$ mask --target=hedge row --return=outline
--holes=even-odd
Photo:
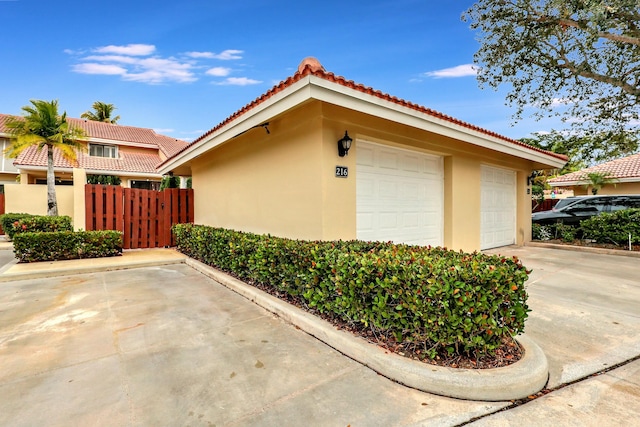
[[[44,232],[73,231],[72,221],[69,216],[41,216],[22,213],[8,213],[0,216],[0,222],[5,233],[9,238],[13,240],[16,234],[28,232]]]
[[[580,226],[584,238],[596,240],[599,243],[615,243],[621,245],[627,245],[629,242],[629,234],[631,234],[631,244],[640,244],[640,209],[628,209],[610,213],[604,213],[585,220],[581,221]]]
[[[26,232],[15,235],[13,245],[16,258],[21,262],[27,262],[48,261],[115,256],[122,254],[122,232],[107,230],[105,231],[88,231],[74,232],[70,231],[52,232]]]
[[[476,253],[470,254],[438,248],[397,245],[389,243],[350,241],[321,242],[317,241],[300,241],[190,224],[181,224],[173,227],[178,249],[193,258],[231,273],[244,280],[259,282],[298,298],[310,307],[382,334],[395,336],[396,341],[418,343],[429,358],[446,353],[482,355],[491,354],[502,344],[503,338],[513,336],[523,331],[528,310],[524,285],[529,273],[517,258],[505,258]]]

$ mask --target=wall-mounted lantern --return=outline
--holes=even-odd
[[[351,146],[352,140],[349,136],[346,130],[345,133],[344,137],[337,142],[338,146],[338,153],[340,157],[343,157],[348,154],[348,152]]]

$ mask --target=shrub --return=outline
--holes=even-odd
[[[7,213],[0,215],[0,223],[6,235],[11,239],[13,235],[13,224],[18,221],[24,218],[34,216],[26,213]]]
[[[249,282],[254,281],[287,293],[318,312],[338,317],[346,322],[370,329],[377,334],[394,337],[399,342],[414,342],[430,359],[439,354],[455,354],[480,355],[491,354],[501,346],[503,338],[522,333],[528,310],[524,285],[529,273],[517,258],[505,258],[477,253],[470,254],[438,248],[412,246],[378,242],[344,241],[327,242],[294,240],[190,224],[181,224],[173,227],[178,249],[193,258],[231,273]]]
[[[570,225],[566,225],[561,223],[557,223],[554,227],[555,229],[555,233],[556,237],[561,239],[566,242],[571,242],[575,241],[576,237],[580,232],[579,228]]]
[[[111,175],[87,175],[87,183],[90,184],[114,185],[121,185],[121,179],[119,176]]]
[[[122,254],[122,232],[106,230],[104,231],[88,231],[74,232],[70,231],[50,232],[25,232],[16,235],[13,243],[15,256],[21,262],[53,261],[61,260],[115,256]]]
[[[621,245],[626,245],[629,241],[629,234],[631,234],[631,240],[632,244],[640,244],[640,209],[627,209],[611,213],[603,213],[585,220],[580,223],[584,238],[592,239],[599,243],[615,243]]]
[[[13,215],[13,222],[7,222],[4,215],[2,221],[5,234],[13,240],[16,234],[28,232],[32,232],[36,233],[41,232],[69,231],[73,230],[71,218],[68,216],[41,216],[25,214],[4,214],[7,215]],[[5,223],[7,223],[7,227],[4,227]]]

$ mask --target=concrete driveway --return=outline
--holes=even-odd
[[[482,402],[464,401],[426,394],[398,385],[344,356],[183,264],[0,283],[0,425],[30,426],[107,425],[150,425],[285,426],[291,425],[364,426],[459,425],[475,419],[474,425],[522,425],[523,416],[529,425],[607,425],[606,420],[622,424],[640,415],[640,360],[593,378],[590,374],[640,356],[640,259],[531,248],[508,248],[500,251],[520,256],[533,271],[529,284],[531,313],[526,332],[543,348],[551,364],[550,386],[554,391],[525,405],[513,407],[511,402]],[[589,378],[563,388],[567,382]]]

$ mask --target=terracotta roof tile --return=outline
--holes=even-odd
[[[153,129],[112,124],[68,117],[67,120],[73,126],[81,128],[90,139],[94,138],[112,141],[116,144],[119,142],[126,142],[144,144],[158,148],[168,157],[174,154],[189,145],[187,142],[166,136],[157,134]],[[10,115],[0,114],[0,133],[8,133],[5,124]]]
[[[99,170],[121,172],[131,172],[140,173],[157,174],[156,167],[160,162],[160,158],[158,154],[148,153],[131,153],[120,151],[118,159],[90,156],[86,153],[79,153],[77,161],[77,165],[73,165],[62,157],[58,150],[54,150],[54,168],[69,168],[78,167],[91,170]],[[28,166],[47,167],[47,157],[45,149],[39,151],[34,147],[29,147],[16,159],[14,163],[17,167]]]
[[[604,173],[608,172],[611,177],[616,179],[629,178],[637,178],[640,182],[640,153],[629,156],[604,163],[564,175],[549,180],[550,183],[565,183],[569,184],[584,181],[589,173]]]
[[[402,106],[436,118],[444,120],[452,123],[516,145],[549,155],[562,160],[567,160],[566,156],[537,148],[516,140],[468,123],[420,105],[395,97],[372,88],[326,71],[315,58],[305,58],[294,75],[279,83],[265,93],[260,96],[234,113],[198,138],[191,144],[176,152],[174,156],[197,144],[208,136],[230,123],[268,99],[306,77],[312,75],[323,79]],[[163,164],[170,160],[166,159]]]

